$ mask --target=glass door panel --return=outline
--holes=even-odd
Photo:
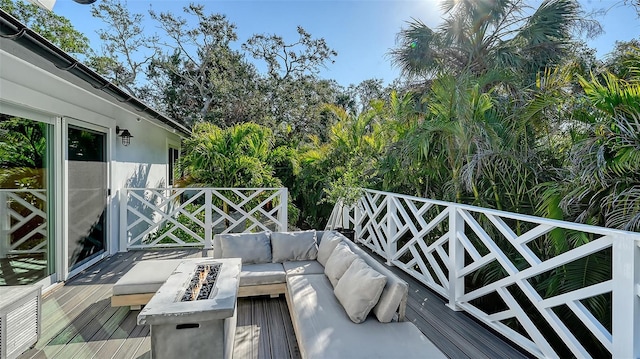
[[[0,113],[0,286],[33,284],[53,274],[54,270],[54,247],[52,210],[53,199],[52,194],[53,172],[51,167],[53,150],[52,131],[51,125],[23,118]]]
[[[106,250],[106,234],[107,188],[106,134],[70,126],[68,130],[67,174],[68,192],[68,257],[69,269],[73,269]]]

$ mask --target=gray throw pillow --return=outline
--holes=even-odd
[[[336,232],[330,231],[325,231],[321,239],[318,249],[317,261],[325,267],[328,259],[339,242],[343,241],[341,235]]]
[[[249,233],[229,234],[221,235],[220,238],[222,254],[222,258],[241,258],[243,264],[264,263],[268,263],[272,261],[271,248],[269,234],[265,232],[260,232],[258,233]]]
[[[387,278],[366,264],[364,260],[357,258],[351,265],[340,279],[334,289],[334,294],[345,310],[350,319],[355,323],[362,323],[367,317],[372,308],[376,305],[387,281]]]
[[[310,231],[284,232],[275,232],[271,233],[272,258],[273,263],[279,263],[289,261],[293,261],[316,260],[318,252],[318,248],[316,240],[316,233],[314,229]]]
[[[331,255],[327,261],[324,270],[324,272],[334,288],[337,285],[338,281],[346,271],[354,260],[358,258],[358,255],[352,252],[347,244],[341,241],[341,242],[337,244]]]

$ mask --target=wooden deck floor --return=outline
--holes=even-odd
[[[20,358],[101,358],[150,358],[149,326],[136,325],[136,321],[139,311],[130,311],[128,307],[112,308],[110,304],[111,286],[139,260],[200,257],[201,250],[164,251],[134,251],[115,255],[90,268],[64,285],[49,292],[44,296],[42,305],[43,317],[42,335],[36,346],[20,356]],[[238,317],[235,352],[234,357],[251,359],[288,358],[296,359],[300,357],[284,296],[277,299],[256,297],[240,299],[238,303]]]
[[[131,311],[127,308],[112,308],[110,304],[111,288],[118,278],[128,271],[137,260],[200,257],[201,250],[156,251],[134,251],[115,255],[90,268],[65,284],[47,293],[42,301],[43,323],[41,339],[36,346],[23,354],[20,358],[150,358],[150,344],[149,327],[136,325],[137,311]],[[450,311],[444,304],[444,300],[398,270],[393,269],[410,284],[407,318],[411,321],[442,351],[451,358],[522,358],[526,357],[506,342],[463,313]],[[298,359],[300,355],[285,300],[282,296],[277,299],[256,297],[240,299],[238,303],[238,319],[234,357],[255,359],[284,358]]]

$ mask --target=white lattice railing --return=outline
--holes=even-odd
[[[367,189],[356,205],[343,210],[343,206],[336,205],[326,228],[354,228],[357,240],[386,259],[388,264],[399,267],[427,286],[448,299],[451,309],[465,311],[512,340],[518,345],[538,357],[556,357],[571,355],[580,358],[599,356],[605,351],[615,358],[640,358],[640,234],[487,209]],[[571,270],[581,270],[582,283],[568,282]],[[600,308],[600,317],[608,318],[601,322],[591,308]]]
[[[4,258],[9,254],[21,254],[42,253],[46,252],[47,240],[47,217],[46,213],[47,199],[47,194],[46,189],[0,189],[0,258]]]
[[[287,231],[287,200],[288,192],[286,188],[189,188],[161,189],[143,188],[141,189],[124,189],[120,191],[121,219],[120,247],[122,251],[139,248],[180,247],[190,246],[211,248],[212,236],[217,233],[232,233],[268,230],[273,231]]]

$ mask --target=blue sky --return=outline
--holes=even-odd
[[[419,19],[432,28],[438,25],[442,16],[437,0],[292,0],[284,1],[266,0],[260,1],[238,0],[206,0],[193,2],[204,4],[207,11],[225,14],[230,21],[236,24],[239,40],[236,46],[245,41],[254,33],[279,34],[288,42],[297,39],[296,28],[299,24],[315,37],[323,37],[332,48],[338,52],[336,60],[320,73],[321,77],[334,79],[344,86],[373,78],[381,78],[386,84],[399,76],[399,71],[392,66],[386,53],[395,46],[396,34],[412,17]],[[606,15],[597,18],[603,26],[605,33],[594,40],[587,40],[588,46],[598,49],[598,57],[603,57],[612,49],[616,40],[628,40],[640,37],[640,21],[634,9],[616,0],[591,0],[581,2],[586,11],[602,9],[607,10]],[[70,0],[57,0],[54,12],[71,20],[75,27],[90,39],[92,46],[99,47],[99,41],[95,31],[103,24],[98,20],[87,21],[90,17],[90,6],[80,5]],[[150,6],[157,11],[170,11],[181,14],[181,8],[190,2],[181,0],[128,0],[127,5],[132,13],[146,13]],[[145,24],[145,31],[155,32],[153,24]],[[540,4],[535,0],[530,4]]]

